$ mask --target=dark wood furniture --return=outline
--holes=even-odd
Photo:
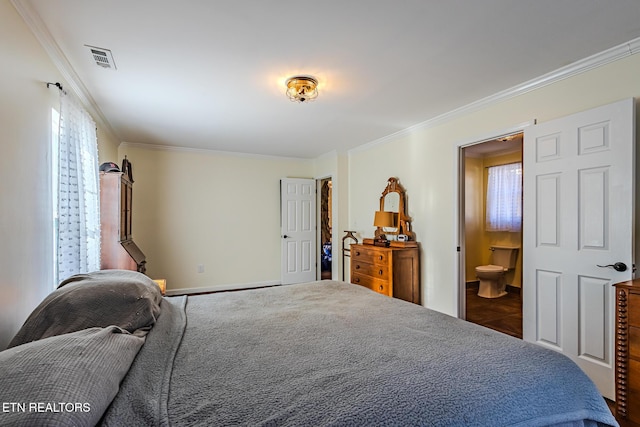
[[[615,285],[616,289],[616,332],[615,355],[616,359],[615,372],[616,394],[616,413],[618,418],[640,423],[640,278],[630,281],[622,282]]]
[[[101,269],[122,269],[138,271],[144,273],[146,269],[146,256],[132,240],[132,181],[129,175],[121,172],[100,172],[100,179],[101,253]]]
[[[407,206],[405,190],[396,177],[390,177],[380,199],[380,210],[374,214],[374,224],[377,228],[374,239],[364,238],[362,244],[352,243],[349,250],[350,261],[350,282],[363,286],[382,294],[415,303],[421,305],[420,290],[420,264],[418,244],[415,240],[415,234],[411,230],[410,218],[407,214]],[[379,213],[394,219],[387,224],[384,220],[379,225],[377,220]]]
[[[415,303],[420,305],[419,266],[419,247],[383,247],[367,244],[351,244],[350,249],[351,263],[350,278],[351,282],[368,288],[382,294]]]

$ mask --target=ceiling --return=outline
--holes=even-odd
[[[326,0],[321,2],[280,0],[275,1],[255,0],[119,0],[97,1],[75,0],[12,0],[29,25],[53,41],[64,64],[77,79],[95,109],[122,142],[304,158],[313,158],[334,150],[341,151],[375,141],[636,38],[640,37],[640,2],[636,0],[446,0]],[[285,96],[284,80],[295,74],[313,75],[319,80],[319,96],[313,103],[291,103]],[[109,70],[97,66],[85,44],[111,50],[117,69]]]

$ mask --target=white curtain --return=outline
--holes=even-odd
[[[98,163],[96,126],[91,117],[72,96],[61,93],[59,140],[58,192],[57,197],[58,210],[57,279],[62,280],[74,274],[98,270],[100,262],[100,237]]]
[[[488,172],[487,197],[486,210],[486,227],[487,231],[504,231],[517,232],[521,230],[522,222],[522,163],[513,163],[511,164],[489,167]]]

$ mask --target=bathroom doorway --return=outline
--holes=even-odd
[[[460,272],[461,280],[460,303],[460,317],[467,320],[522,339],[522,156],[523,132],[518,132],[475,144],[465,146],[460,148],[460,239],[461,243]]]
[[[319,220],[320,228],[319,232],[320,238],[319,240],[320,244],[319,252],[320,256],[320,276],[322,280],[332,279],[332,181],[330,177],[318,180],[319,194]]]

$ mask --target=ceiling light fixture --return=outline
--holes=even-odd
[[[310,76],[295,76],[287,79],[286,84],[287,89],[286,94],[292,102],[304,102],[313,101],[318,95],[317,84],[318,86],[318,81],[314,78]]]

